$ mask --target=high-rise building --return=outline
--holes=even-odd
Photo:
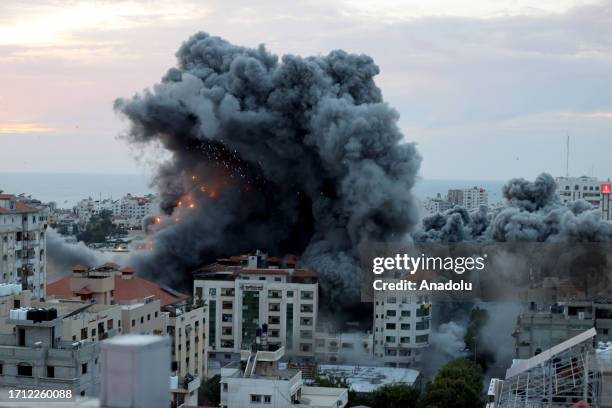
[[[0,283],[21,283],[24,289],[30,290],[33,296],[40,299],[45,297],[45,293],[47,274],[46,251],[46,241],[45,237],[48,219],[48,209],[39,202],[10,194],[3,194],[0,190]]]
[[[431,327],[431,306],[427,293],[396,291],[375,291],[374,304],[374,356],[383,362],[385,366],[405,368],[417,365],[421,362],[421,350],[429,346]]]
[[[610,181],[601,181],[594,177],[581,176],[583,177],[556,177],[557,187],[557,194],[563,203],[566,203],[579,200],[584,200],[591,204],[593,207],[601,212],[602,219],[608,220],[612,219],[612,211],[610,204],[611,185]]]
[[[318,297],[318,274],[312,271],[295,268],[297,260],[293,258],[282,261],[258,251],[250,255],[235,256],[220,260],[195,272],[194,277],[194,300],[207,304],[208,324],[209,357],[211,361],[221,361],[236,360],[241,350],[248,347],[255,337],[257,327],[267,323],[270,344],[285,347],[288,355],[296,360],[313,358],[314,354],[314,334],[317,321]]]
[[[485,189],[474,186],[475,187],[464,189],[448,189],[447,201],[454,205],[462,206],[468,210],[476,210],[480,208],[480,206],[488,206],[488,193]]]

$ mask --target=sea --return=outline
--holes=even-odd
[[[151,186],[151,177],[144,174],[88,174],[66,173],[0,173],[0,189],[6,193],[21,194],[46,202],[55,202],[59,208],[71,208],[82,199],[90,197],[95,199],[106,198],[118,199],[128,193],[135,195],[143,195],[156,192]],[[485,188],[489,193],[489,203],[492,204],[502,201],[501,188],[507,182],[503,180],[471,180],[431,179],[419,178],[413,190],[415,196],[420,199],[434,197],[438,194],[445,195],[449,189],[462,188],[467,188],[476,186]]]

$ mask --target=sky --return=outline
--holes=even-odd
[[[306,56],[327,53],[336,48],[371,55],[382,69],[377,81],[387,102],[401,114],[399,124],[407,142],[416,142],[423,159],[420,176],[427,179],[485,179],[532,178],[543,171],[564,176],[566,165],[566,135],[570,135],[570,175],[592,175],[606,180],[612,172],[612,1],[574,0],[440,0],[416,1],[366,0],[178,1],[104,1],[2,0],[0,8],[0,172],[148,174],[166,156],[157,148],[137,152],[120,137],[128,126],[112,109],[114,98],[131,96],[155,84],[175,62],[174,54],[182,42],[197,31],[206,31],[240,45],[255,47],[262,43],[277,56],[288,53]]]

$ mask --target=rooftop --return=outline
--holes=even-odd
[[[321,376],[332,375],[345,378],[350,385],[351,390],[358,392],[368,393],[386,385],[401,383],[411,385],[415,384],[420,374],[419,371],[406,368],[380,367],[357,366],[349,365],[320,365],[319,368]]]
[[[162,286],[158,284],[140,277],[134,276],[130,279],[123,279],[121,276],[120,266],[112,263],[107,263],[99,267],[92,270],[106,270],[116,272],[114,278],[114,291],[113,298],[116,303],[123,304],[146,298],[151,296],[155,296],[160,299],[161,306],[164,306],[188,300],[190,296]],[[51,283],[47,285],[47,295],[59,298],[68,298],[85,293],[90,293],[90,289],[86,287],[76,292],[72,292],[70,288],[70,280],[73,276],[69,276]],[[133,274],[133,269],[129,267],[125,267],[123,273]],[[75,265],[74,272],[77,267]]]

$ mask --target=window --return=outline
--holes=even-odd
[[[88,335],[87,332],[87,328],[83,328],[82,330],[81,328],[81,340],[87,339]]]
[[[81,366],[81,370],[82,374],[86,374],[87,372],[87,363],[83,363]]]
[[[23,376],[32,377],[32,366],[28,364],[24,363],[21,363],[17,365],[17,375],[19,376]]]
[[[158,316],[158,312],[156,311],[154,315],[156,319]],[[197,324],[199,322],[196,322],[196,326]]]
[[[386,325],[386,329],[391,330],[397,329],[396,328],[396,324],[394,323],[387,323]]]
[[[222,385],[223,389],[224,392],[228,392],[228,385],[227,383],[223,383]]]
[[[96,336],[96,330],[95,328],[91,330],[91,334],[92,338]]]
[[[144,322],[144,317],[143,315],[140,319],[141,324],[145,323]]]
[[[294,291],[290,290],[288,291],[287,292],[287,297],[289,298],[293,298],[293,292]]]
[[[50,378],[55,378],[55,375],[54,366],[47,366],[47,377]]]
[[[264,398],[264,403],[267,404],[271,404],[271,395],[265,395]]]
[[[20,308],[20,301],[19,299],[15,299],[13,303],[14,303],[14,309],[16,309]]]
[[[417,343],[424,343],[428,342],[428,335],[418,335],[420,336],[416,336],[415,341]]]
[[[411,313],[409,310],[402,310],[401,313],[401,317],[410,317]]]
[[[147,321],[150,321],[151,315],[149,314],[147,314]]]
[[[396,310],[387,310],[386,312],[386,316],[389,317],[395,317],[396,315]]]
[[[135,319],[132,319],[131,326],[134,327],[135,327]]]
[[[3,363],[0,363],[0,375],[3,375]]]
[[[261,399],[262,401],[261,395],[259,395],[251,394],[251,403],[261,403]]]
[[[404,323],[402,323],[400,329],[403,330],[410,330],[410,324]]]
[[[112,330],[113,328],[113,319],[109,319],[107,322],[107,328],[108,330]]]

